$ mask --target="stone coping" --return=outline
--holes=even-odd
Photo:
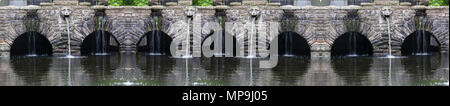
[[[149,10],[153,8],[150,6],[108,6],[98,5],[94,5],[96,6],[91,6],[91,8],[96,9],[144,9]]]
[[[298,6],[286,5],[284,6],[280,6],[281,9],[286,10],[296,10],[319,9],[317,10],[324,9],[333,9],[342,10],[351,9],[349,10],[356,9],[364,9],[373,8],[384,7],[382,6],[357,6],[353,5],[347,6]],[[111,6],[95,5],[93,6],[86,6],[94,9],[165,9],[169,7],[160,5],[150,6]],[[42,5],[43,6],[51,6],[54,4],[52,3],[41,3],[41,6],[32,5],[22,6],[0,6],[0,10],[9,10],[14,9],[21,10],[36,9],[40,9]],[[392,8],[402,8],[423,9],[428,9],[426,10],[435,9],[449,9],[449,6],[429,6],[417,5],[415,6],[392,6]],[[250,6],[232,6],[232,7],[224,5],[219,5],[221,6],[192,6],[201,9],[229,9],[238,8],[236,9],[243,8],[247,8]],[[168,8],[183,8],[186,6],[171,6]],[[80,6],[84,6],[86,5],[76,5],[73,7]]]
[[[26,6],[0,6],[0,10],[27,10],[38,9],[42,8],[39,6],[33,5],[30,5]]]
[[[314,9],[320,10],[322,9],[327,10],[331,9],[344,10],[348,10],[361,9],[361,6],[349,5],[351,6],[297,6],[287,5],[285,6],[281,6],[281,9],[286,10],[316,10]]]

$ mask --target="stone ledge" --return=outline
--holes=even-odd
[[[364,6],[374,6],[376,4],[372,3],[362,3],[359,5]]]
[[[421,10],[426,9],[427,6],[421,5],[418,5],[410,7],[413,9],[417,9]]]
[[[252,5],[250,6],[259,5],[266,5],[267,3],[267,1],[242,1],[242,5]]]
[[[77,1],[54,1],[52,2],[56,5],[70,6],[73,5],[71,6],[75,5],[78,5],[79,2]]]
[[[91,3],[89,2],[80,2],[79,5],[82,6],[91,6]]]
[[[427,6],[426,9],[447,9],[448,11],[449,7],[450,6]]]
[[[39,9],[42,7],[34,5],[29,5],[27,6],[4,6],[0,7],[0,10],[28,10]]]
[[[168,2],[167,1],[166,6],[177,6],[179,4],[176,2]]]
[[[178,1],[178,5],[189,6],[191,6],[193,4],[192,1]]]
[[[200,9],[215,9],[215,7],[213,6],[195,6],[195,8]]]
[[[269,6],[281,6],[281,3],[268,3]]]
[[[41,5],[39,6],[53,6],[54,4],[55,3],[44,2],[39,4]]]
[[[285,6],[281,6],[281,9],[288,10],[324,10],[333,9],[342,10],[346,10],[361,9],[361,7],[359,6],[294,6],[289,5]]]
[[[229,6],[225,5],[220,5],[218,6],[214,6],[215,9],[223,10],[231,8]]]
[[[142,9],[149,10],[153,8],[150,6],[108,6],[94,5],[96,6],[91,6],[92,9]]]
[[[165,6],[161,5],[154,5],[149,7],[153,8],[151,9],[161,10],[167,8]]]
[[[400,2],[400,6],[410,6],[413,5],[409,2]]]
[[[232,2],[231,1],[230,6],[241,6],[243,4],[240,2]]]

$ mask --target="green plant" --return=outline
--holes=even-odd
[[[449,4],[449,0],[430,0],[429,3],[430,6],[448,6]]]
[[[193,0],[193,5],[198,6],[212,6],[213,5],[213,1],[211,0]]]
[[[108,3],[109,6],[147,6],[148,4],[148,0],[109,0]]]

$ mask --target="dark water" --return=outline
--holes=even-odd
[[[448,86],[449,77],[449,62],[448,55],[416,56],[410,56],[403,58],[396,58],[392,59],[373,57],[319,58],[308,58],[280,57],[279,62],[277,67],[272,69],[258,69],[258,60],[253,60],[254,65],[250,71],[249,59],[235,58],[203,58],[185,59],[179,59],[163,56],[125,55],[112,55],[110,56],[93,56],[72,59],[53,57],[18,57],[10,58],[2,57],[0,63],[0,86],[7,86],[33,85],[44,86],[87,86],[91,85],[100,86],[203,86]]]

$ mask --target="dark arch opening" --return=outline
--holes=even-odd
[[[12,45],[11,46],[10,52],[11,56],[25,56],[29,55],[38,56],[50,56],[52,53],[52,46],[48,39],[44,36],[40,34],[37,32],[26,32],[18,37],[14,40]]]
[[[170,36],[163,32],[159,30],[154,30],[156,31],[151,31],[145,34],[138,42],[138,52],[144,52],[149,54],[150,55],[166,55],[171,56],[170,49],[170,45],[172,41],[172,39]]]
[[[278,54],[282,56],[310,56],[310,47],[306,39],[302,37],[298,34],[294,32],[282,32],[278,37]]]
[[[358,56],[371,56],[373,53],[373,47],[370,41],[363,35],[359,33],[355,32],[347,32],[342,35],[335,40],[333,45],[332,46],[331,51],[331,55],[334,56]]]
[[[106,31],[95,31],[87,36],[83,41],[81,45],[81,55],[103,55],[108,54],[114,52],[118,52],[119,50],[119,44],[112,34]]]
[[[401,51],[402,55],[425,55],[429,53],[438,52],[440,51],[440,44],[439,42],[433,34],[427,31],[421,30],[417,31],[416,31],[405,38],[401,46]]]

